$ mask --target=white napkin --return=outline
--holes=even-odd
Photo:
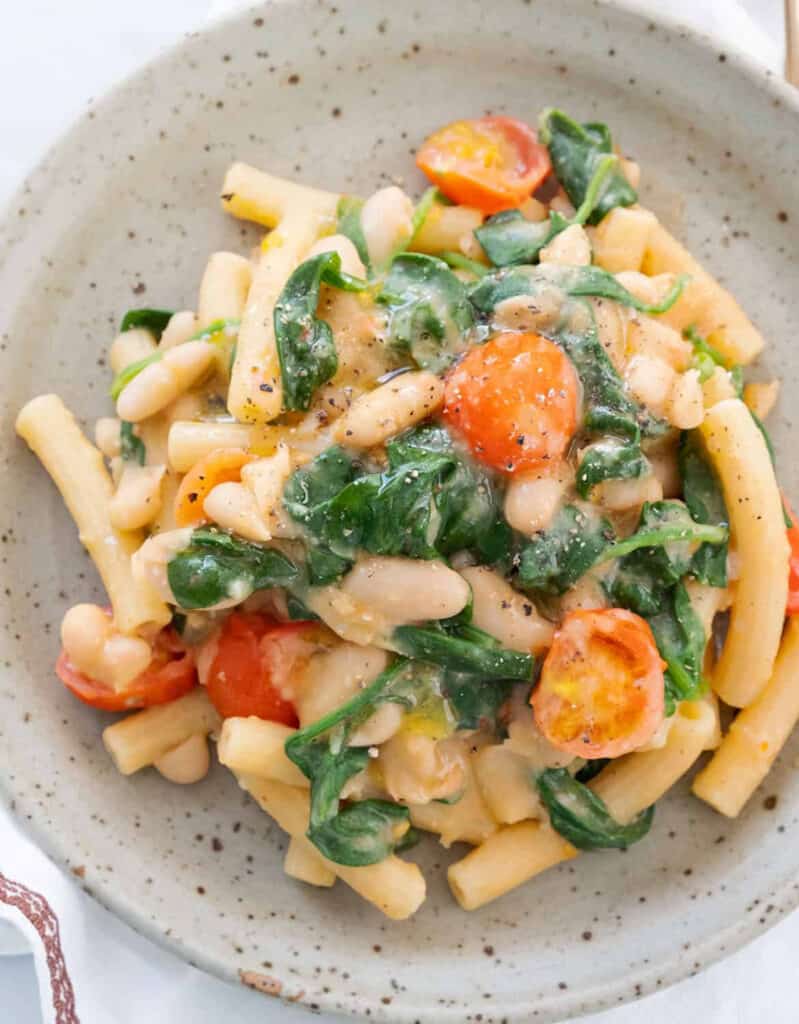
[[[82,893],[75,880],[54,866],[20,830],[6,807],[0,807],[0,954],[12,955],[30,948],[36,964],[43,1024],[184,1024],[210,1024],[229,1019],[241,1024],[269,1021],[299,1024],[320,1019],[299,1007],[281,1004],[245,989],[226,985],[154,946]],[[694,980],[645,1000],[645,1009],[637,1003],[584,1019],[585,1024],[638,1024],[644,1011],[650,1024],[670,1024],[675,1019],[716,1024],[769,1020],[774,1024],[792,1024],[796,1019],[791,983],[794,969],[793,949],[799,948],[799,915],[795,915],[748,948]],[[746,49],[753,57],[778,71],[782,56],[779,0],[669,0],[668,14],[722,40]],[[244,0],[213,0],[202,7],[211,18],[245,6]],[[13,992],[0,993],[0,1019],[7,1020]],[[638,0],[640,6],[654,12],[665,7],[661,0]],[[81,3],[72,6],[74,31],[81,32]],[[174,6],[171,25],[163,31],[164,43],[176,34]],[[197,10],[186,13],[185,28],[196,26]],[[33,1020],[15,1019],[14,1024],[34,1024]]]

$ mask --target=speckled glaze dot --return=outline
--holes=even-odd
[[[770,341],[762,372],[782,375],[784,396],[772,425],[778,452],[790,451],[799,360],[795,342],[799,206],[795,156],[799,118],[795,93],[735,55],[703,45],[691,33],[588,0],[495,0],[489,25],[483,1],[287,0],[239,15],[189,39],[94,105],[36,169],[10,206],[0,229],[0,369],[3,381],[0,441],[7,484],[0,497],[4,601],[0,610],[0,772],[5,793],[24,826],[93,895],[143,932],[197,965],[271,996],[405,1024],[557,1020],[635,999],[697,971],[760,932],[799,902],[797,740],[793,741],[739,821],[727,822],[688,797],[686,784],[659,805],[651,835],[628,852],[585,855],[468,917],[456,907],[444,880],[446,864],[463,853],[425,844],[414,854],[428,871],[428,901],[412,922],[388,923],[339,882],[332,891],[307,888],[283,876],[284,837],[219,767],[193,787],[172,787],[153,771],[124,779],[115,772],[99,741],[106,719],[71,699],[52,675],[60,619],[69,602],[102,600],[100,588],[62,504],[33,457],[13,435],[13,418],[26,397],[57,389],[84,424],[109,411],[105,355],[122,313],[133,304],[193,309],[206,258],[214,248],[248,252],[260,231],[222,216],[217,195],[228,162],[238,158],[313,185],[361,194],[395,179],[417,194],[424,184],[413,166],[413,151],[427,132],[456,117],[487,111],[532,119],[543,105],[560,105],[584,119],[607,121],[624,152],[641,161],[644,200],[734,292]],[[799,500],[799,463],[783,457],[780,474],[790,496]]]

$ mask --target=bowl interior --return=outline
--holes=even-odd
[[[179,790],[149,772],[127,779],[115,773],[99,743],[105,719],[72,700],[52,677],[59,621],[68,603],[100,598],[97,580],[56,492],[12,429],[16,409],[34,393],[57,390],[86,423],[110,409],[105,354],[122,311],[139,305],[192,308],[206,258],[213,249],[247,250],[258,233],[223,216],[216,198],[225,168],[235,158],[310,184],[362,194],[389,180],[422,189],[412,161],[415,146],[435,125],[489,111],[529,118],[551,103],[610,124],[620,145],[643,164],[644,198],[736,294],[770,341],[761,373],[781,375],[785,394],[771,424],[787,492],[799,497],[799,475],[788,454],[799,360],[789,322],[799,262],[799,199],[794,168],[797,114],[787,91],[733,57],[619,8],[568,0],[482,3],[447,0],[438,4],[309,0],[268,5],[189,39],[94,107],[37,169],[8,212],[1,237],[2,427],[0,438],[7,482],[0,498],[6,600],[2,608],[0,707],[3,787],[21,818],[58,861],[85,869],[86,888],[138,928],[206,968],[233,979],[246,970],[273,976],[307,1003],[401,1020],[555,1019],[634,997],[686,974],[738,945],[793,905],[797,862],[794,835],[799,792],[792,769],[799,742],[794,741],[740,820],[728,823],[680,791],[661,802],[650,838],[628,852],[582,856],[471,916],[457,909],[442,876],[450,854],[429,843],[418,855],[428,867],[429,901],[410,923],[387,923],[343,887],[319,892],[286,879],[281,868],[284,837],[220,769],[198,786]]]

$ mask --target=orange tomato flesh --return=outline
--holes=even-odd
[[[481,461],[505,473],[553,468],[561,461],[577,426],[580,386],[573,364],[557,345],[535,333],[499,335],[482,345],[472,348],[450,374],[445,385],[444,419],[464,438],[473,454]]]
[[[242,467],[257,457],[241,448],[220,448],[213,451],[195,464],[183,478],[175,498],[174,514],[177,527],[195,526],[207,521],[203,507],[204,500],[215,486],[222,483],[239,481]]]
[[[486,117],[481,119],[456,121],[432,134],[417,153],[417,164],[434,184],[453,202],[476,207],[488,214],[518,206],[526,200],[552,170],[547,149],[538,143],[535,131],[523,122],[507,117]]]
[[[549,742],[559,749],[583,758],[618,757],[644,744],[654,735],[664,718],[664,668],[649,625],[639,616],[621,609],[575,611],[568,615],[557,632],[544,664],[540,681],[531,698],[537,723]]]

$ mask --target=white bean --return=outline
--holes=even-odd
[[[704,404],[702,388],[697,370],[692,369],[678,376],[674,383],[666,410],[666,417],[671,424],[679,429],[684,430],[692,429],[698,426],[704,418]]]
[[[147,668],[152,658],[151,646],[143,639],[118,633],[110,616],[100,606],[89,604],[79,604],[68,610],[63,619],[61,629],[62,644],[71,662],[84,674],[117,690],[121,690]]]
[[[665,273],[654,276],[650,276],[636,271],[623,271],[615,274],[617,281],[642,303],[653,305],[662,301],[673,286],[675,281],[675,274]]]
[[[353,733],[348,742],[349,746],[357,747],[362,746],[378,746],[388,741],[400,728],[403,716],[403,710],[401,706],[395,703],[384,703]]]
[[[709,409],[718,402],[737,397],[737,393],[729,372],[718,365],[709,378],[702,383],[703,402],[705,409]]]
[[[272,518],[276,526],[281,520],[281,498],[285,484],[293,469],[291,454],[287,446],[280,444],[276,453],[272,456],[259,459],[242,467],[241,474],[242,483],[249,489],[253,496],[258,514],[271,532],[273,524]]]
[[[405,373],[359,397],[337,422],[334,429],[334,437],[342,443],[361,448],[368,448],[379,444],[438,411],[443,404],[444,392],[443,382],[431,373],[421,371]]]
[[[127,636],[113,632],[104,643],[102,655],[103,664],[96,678],[106,683],[116,690],[122,690],[148,667],[152,659],[152,650],[148,642],[139,637]]]
[[[187,342],[198,330],[200,325],[197,315],[191,311],[186,310],[177,312],[171,317],[162,333],[158,346],[160,350],[166,350]]]
[[[393,254],[410,239],[412,232],[413,204],[407,195],[397,186],[389,186],[379,190],[367,199],[361,210],[361,225],[366,241],[371,263],[378,267],[385,265]]]
[[[693,356],[693,349],[689,342],[682,338],[680,332],[663,322],[641,314],[630,316],[627,338],[628,353],[643,355],[662,360],[669,364],[675,371],[683,371],[689,367]]]
[[[112,458],[120,455],[121,445],[120,433],[121,423],[117,417],[101,417],[95,423],[95,444],[107,458]]]
[[[337,252],[341,259],[341,270],[353,276],[362,278],[366,276],[366,271],[363,263],[353,242],[346,235],[334,234],[319,239],[310,248],[307,258],[329,252]]]
[[[662,415],[675,382],[675,370],[661,358],[645,355],[634,355],[627,365],[624,376],[628,390],[636,400],[648,407],[658,416]]]
[[[539,258],[541,263],[581,266],[590,264],[592,252],[590,242],[584,229],[581,225],[573,224],[555,236],[553,240],[540,251]]]
[[[513,476],[507,486],[504,502],[504,514],[510,526],[529,537],[548,527],[554,519],[563,498],[573,479],[573,472],[564,462],[554,473],[537,471]]]
[[[544,285],[535,296],[521,295],[505,299],[496,305],[493,316],[493,324],[498,330],[524,331],[538,331],[551,326],[560,319],[565,293],[555,286]]]
[[[466,776],[464,763],[457,750],[422,734],[400,731],[380,748],[378,764],[382,773],[386,790],[393,799],[412,804],[424,804],[436,799],[445,799],[459,792],[463,787]]]
[[[471,587],[473,603],[473,624],[492,635],[506,648],[527,653],[538,653],[550,646],[554,632],[554,626],[540,615],[531,601],[513,589],[497,572],[485,567],[474,567],[462,570],[461,574]]]
[[[147,539],[133,555],[131,561],[132,573],[137,582],[149,584],[167,603],[176,603],[168,582],[167,573],[167,565],[176,554],[189,546],[193,530],[192,526],[160,533]]]
[[[683,488],[676,450],[672,447],[660,451],[648,452],[647,456],[651,464],[653,473],[660,483],[664,498],[674,498],[680,496]]]
[[[160,512],[162,500],[161,487],[166,469],[164,465],[144,466],[125,464],[117,488],[109,504],[109,514],[112,525],[119,530],[135,530],[153,522]]]
[[[144,368],[122,391],[117,401],[117,412],[120,418],[132,422],[138,422],[158,412],[171,403],[205,375],[215,360],[216,348],[208,342],[199,340],[187,342],[167,350],[162,359]]]
[[[210,758],[207,740],[204,734],[195,734],[154,761],[154,765],[161,775],[169,781],[183,785],[196,783],[201,780],[207,775],[210,765]]]
[[[312,655],[296,683],[295,702],[301,726],[305,727],[343,704],[371,682],[385,669],[388,663],[388,653],[381,648],[344,643],[329,650]]]
[[[592,496],[594,501],[611,511],[624,511],[642,506],[646,502],[652,502],[662,500],[663,492],[659,479],[653,473],[636,479],[615,479],[607,480],[597,485]]]
[[[593,308],[599,340],[618,373],[623,372],[626,359],[626,348],[627,320],[625,310],[617,303],[602,297],[593,297],[588,300]]]
[[[390,623],[396,625],[413,622],[448,618],[459,613],[469,603],[470,587],[460,575],[440,562],[396,557],[362,557],[342,582],[341,589],[358,602],[373,609]]]
[[[118,373],[128,366],[152,354],[156,348],[156,343],[151,333],[143,328],[133,328],[118,335],[113,342],[109,351],[109,363],[114,374]]]
[[[250,489],[242,483],[226,482],[213,487],[203,502],[203,510],[206,516],[224,529],[229,530],[247,539],[259,542],[271,540],[271,534],[259,513],[255,497]]]

